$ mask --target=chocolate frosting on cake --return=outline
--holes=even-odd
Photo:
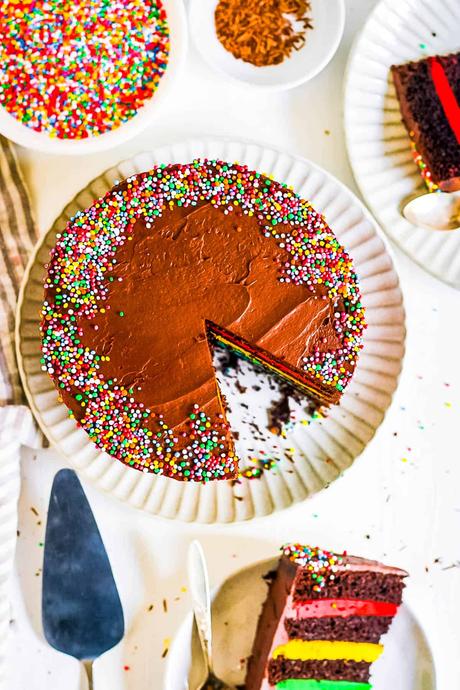
[[[333,305],[323,289],[313,296],[304,286],[279,283],[279,271],[286,254],[273,240],[263,237],[256,219],[237,212],[228,215],[206,203],[192,208],[174,207],[155,222],[155,233],[150,232],[144,221],[138,221],[133,228],[132,239],[118,249],[107,300],[111,308],[91,319],[81,320],[82,344],[111,359],[101,363],[101,373],[108,378],[115,378],[124,386],[137,388],[136,399],[163,414],[172,428],[181,427],[196,402],[210,417],[221,412],[221,404],[218,398],[208,334],[215,324],[274,355],[290,365],[297,377],[301,377],[302,358],[318,348],[323,352],[340,346],[333,324]],[[341,393],[320,386],[326,398],[336,402]],[[65,401],[79,417],[82,411],[69,395]]]
[[[237,464],[213,368],[210,338],[214,337],[284,377],[319,403],[328,405],[337,402],[354,369],[364,327],[363,310],[351,261],[319,214],[287,188],[241,166],[198,160],[189,166],[163,166],[127,180],[70,222],[54,248],[46,281],[42,326],[44,366],[55,381],[64,402],[98,446],[135,468],[188,480],[237,477]]]

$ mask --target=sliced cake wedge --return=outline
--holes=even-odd
[[[370,666],[381,654],[384,649],[380,639],[388,630],[401,602],[406,572],[377,562],[298,544],[284,545],[277,570],[270,584],[268,594],[260,616],[251,656],[248,663],[245,690],[367,690],[370,686]]]

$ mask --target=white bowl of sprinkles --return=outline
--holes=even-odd
[[[335,55],[343,34],[345,21],[345,0],[309,0],[305,16],[311,28],[302,19],[298,21],[295,16],[283,14],[290,20],[294,30],[302,35],[295,48],[278,64],[258,66],[235,56],[224,47],[217,34],[215,16],[216,9],[221,5],[221,0],[191,0],[189,10],[190,31],[196,47],[203,58],[211,67],[231,78],[251,86],[271,91],[278,91],[294,88],[311,79],[321,72]],[[226,5],[231,4],[234,0],[224,0]],[[244,0],[236,0],[241,5]]]
[[[183,64],[188,40],[185,13],[181,0],[75,0],[50,0],[46,5],[34,4],[25,12],[10,4],[0,26],[0,133],[22,146],[48,153],[69,154],[88,154],[112,148],[132,138],[150,124],[165,100]]]

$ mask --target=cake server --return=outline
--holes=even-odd
[[[230,686],[216,676],[213,669],[212,644],[211,602],[208,573],[204,553],[200,543],[195,540],[190,545],[188,553],[188,579],[192,600],[193,610],[206,669],[206,679],[197,686],[195,690],[236,690],[234,686]]]
[[[122,607],[106,551],[92,512],[82,487],[74,471],[65,469],[56,474],[51,491],[46,532],[43,572],[42,607],[42,620],[45,637],[52,647],[81,661],[86,669],[89,689],[93,690],[93,675],[92,668],[94,660],[117,644],[124,636],[124,620]]]
[[[456,192],[445,192],[438,191],[434,192],[426,192],[419,194],[413,195],[403,202],[402,211],[405,218],[415,225],[429,230],[452,231],[460,229],[460,191]]]

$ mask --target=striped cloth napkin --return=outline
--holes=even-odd
[[[39,236],[36,224],[33,219],[28,195],[12,145],[8,140],[0,136],[0,443],[2,447],[10,436],[18,442],[36,445],[38,436],[34,429],[30,412],[26,405],[19,378],[14,345],[15,312],[19,290],[30,254]]]
[[[10,617],[9,582],[14,556],[17,525],[17,503],[20,486],[20,445],[39,446],[40,439],[31,414],[25,402],[19,379],[14,347],[14,325],[16,305],[19,289],[30,253],[39,235],[33,219],[28,196],[12,145],[0,135],[0,688],[4,686],[7,662],[6,655],[7,637]]]
[[[32,217],[28,195],[17,162],[12,146],[6,139],[0,136],[0,245],[1,251],[0,262],[0,405],[11,404],[22,404],[23,395],[20,385],[14,351],[14,324],[16,304],[19,290],[29,256],[38,238],[38,232]]]

